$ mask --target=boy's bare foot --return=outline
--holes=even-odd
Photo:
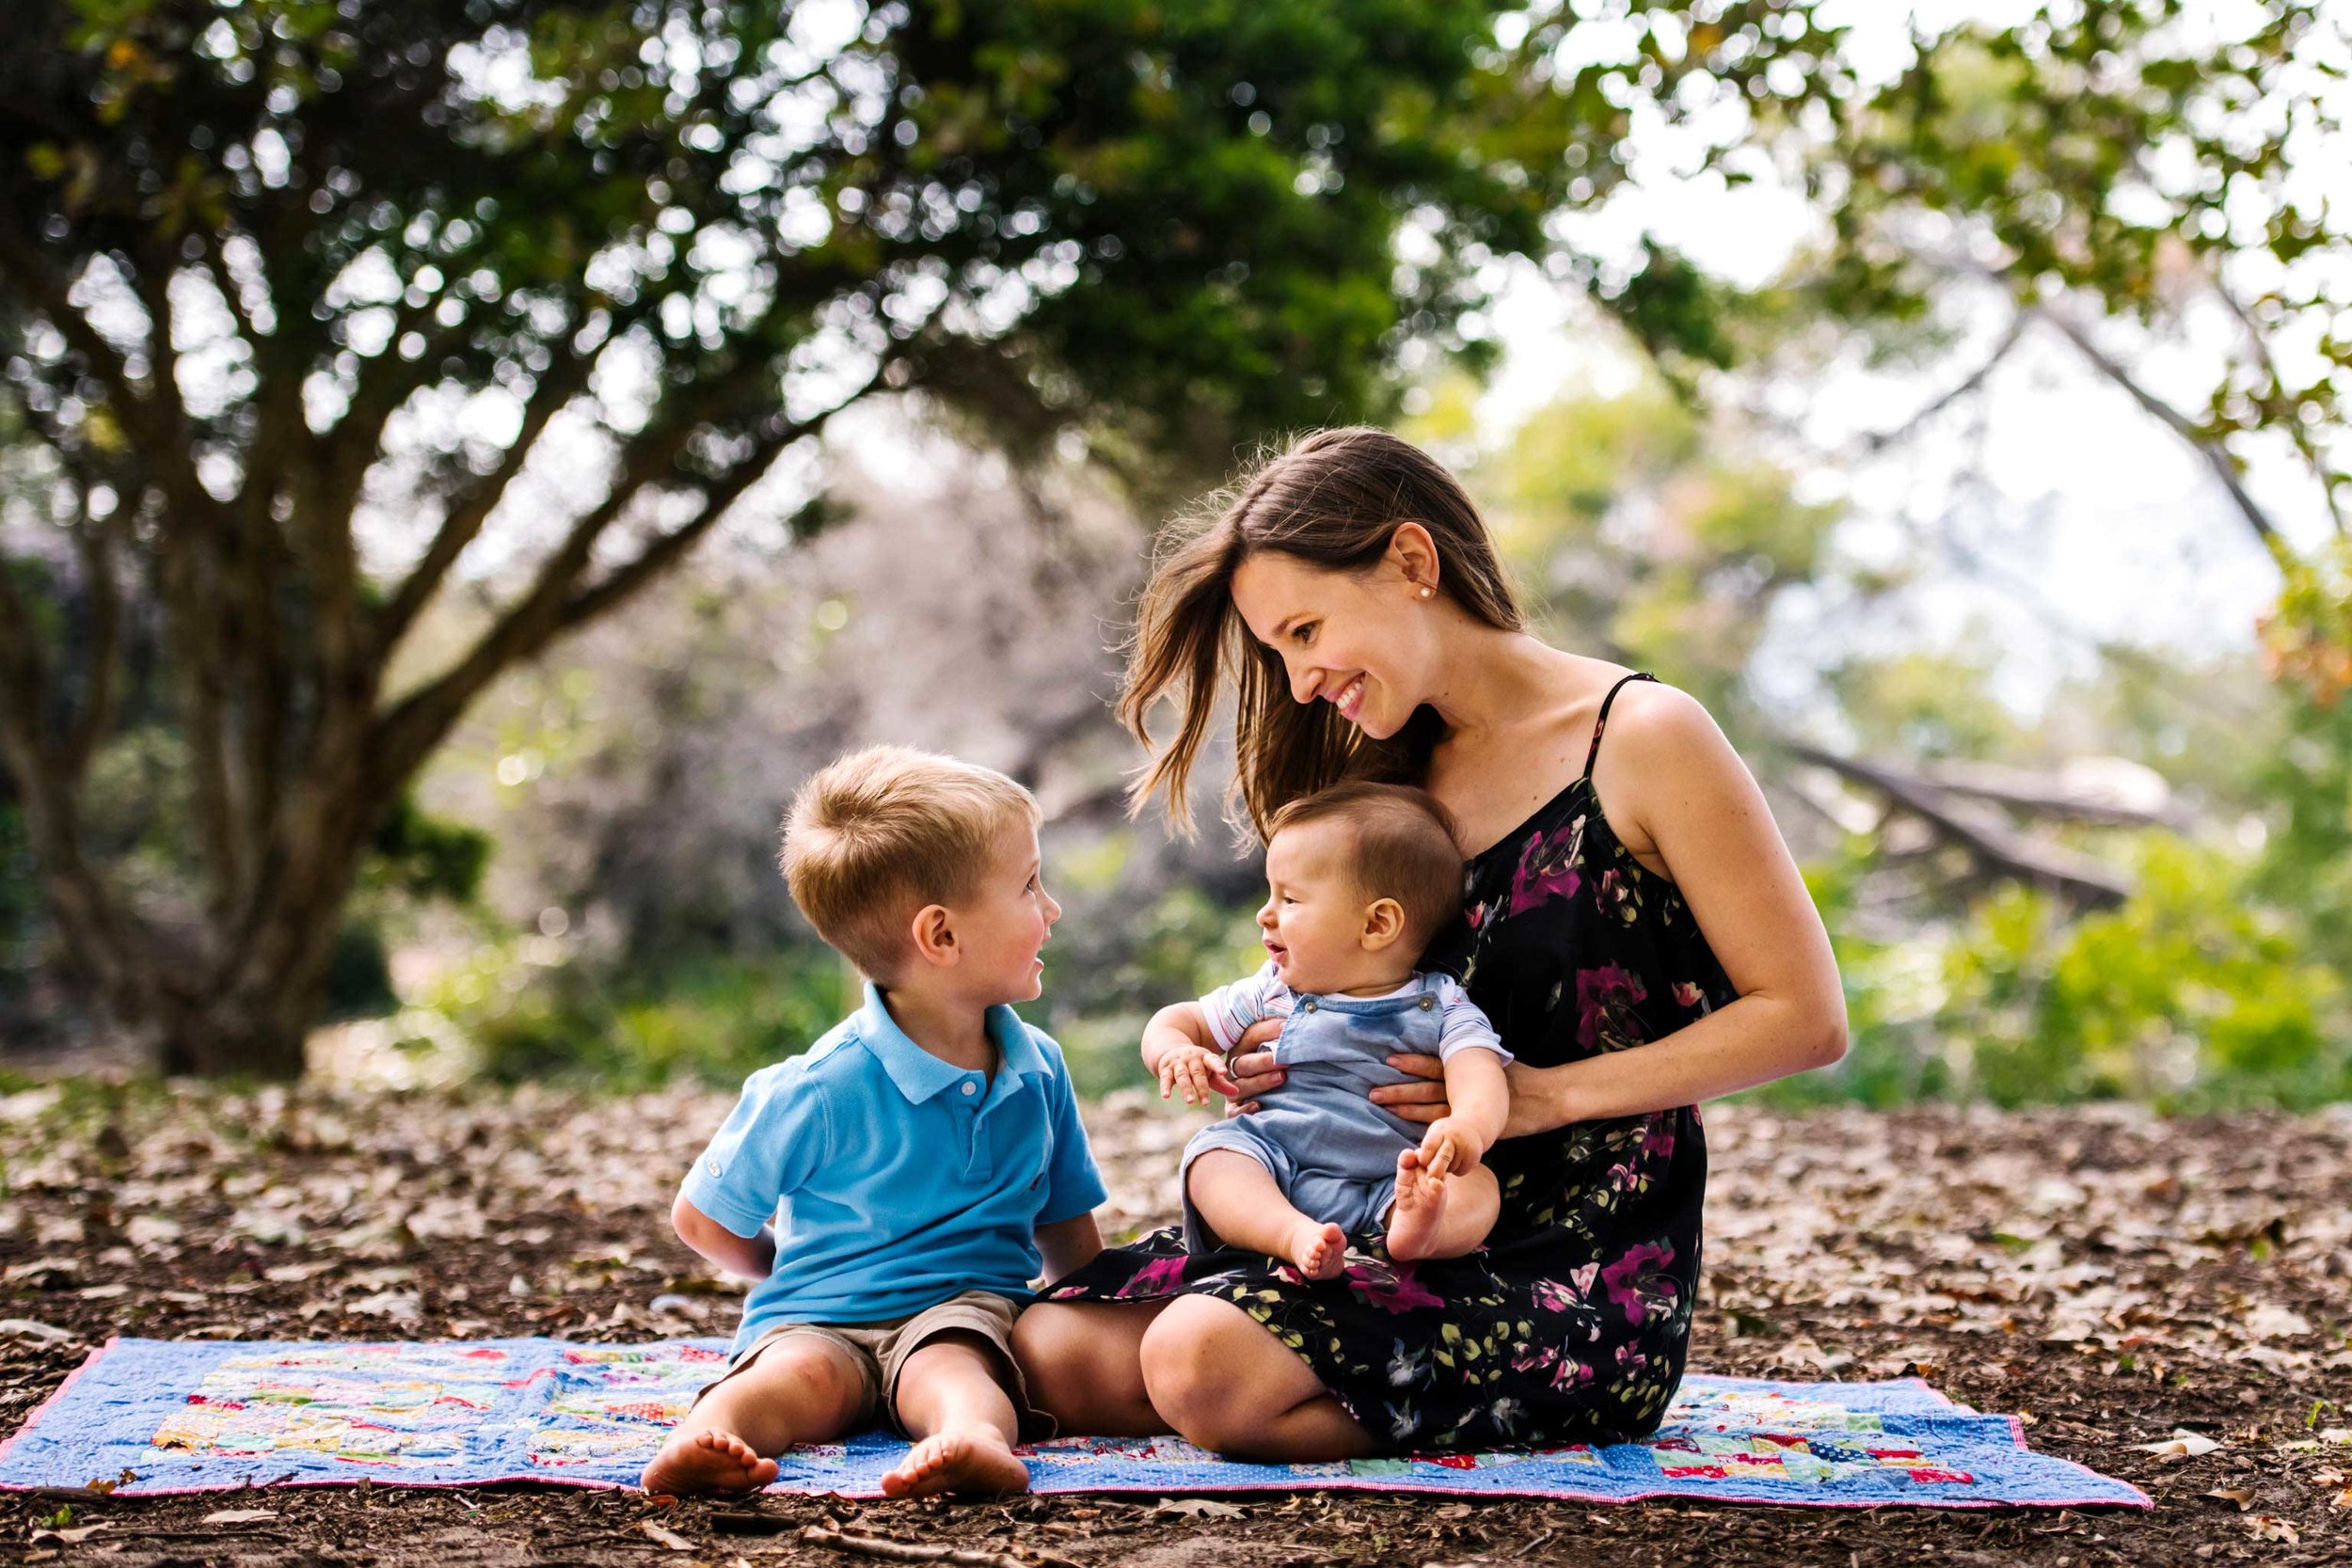
[[[1422,1172],[1420,1150],[1408,1148],[1398,1155],[1395,1199],[1391,1213],[1386,1242],[1391,1258],[1400,1261],[1418,1259],[1429,1256],[1438,1237],[1445,1208],[1448,1184],[1443,1178],[1431,1179]]]
[[[1345,1235],[1336,1224],[1319,1223],[1302,1216],[1294,1231],[1284,1254],[1305,1277],[1311,1280],[1335,1279],[1342,1272],[1345,1252]]]
[[[691,1433],[675,1433],[642,1473],[641,1485],[646,1493],[677,1496],[747,1490],[772,1482],[779,1472],[776,1462],[762,1456],[733,1433],[714,1430]]]
[[[918,1441],[899,1465],[883,1476],[881,1484],[885,1496],[894,1498],[918,1497],[945,1492],[998,1494],[1027,1491],[1031,1481],[1026,1467],[994,1433],[945,1431]]]

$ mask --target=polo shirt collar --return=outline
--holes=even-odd
[[[880,1061],[895,1085],[909,1101],[921,1104],[964,1080],[967,1071],[939,1058],[911,1039],[897,1023],[887,1008],[878,987],[870,979],[864,984],[864,1006],[858,1016],[858,1036]],[[985,1026],[999,1053],[999,1073],[1029,1078],[1050,1075],[1051,1069],[1012,1007],[1000,1004],[988,1008]]]

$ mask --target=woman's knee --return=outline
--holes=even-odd
[[[1107,1400],[1140,1400],[1142,1386],[1132,1337],[1116,1332],[1104,1310],[1046,1303],[1031,1306],[1017,1318],[1011,1335],[1012,1351],[1033,1402],[1067,1426]]]
[[[1216,1451],[1238,1450],[1263,1435],[1266,1422],[1324,1391],[1306,1364],[1240,1309],[1210,1298],[1185,1297],[1174,1302],[1144,1333],[1139,1362],[1144,1386],[1154,1410],[1189,1442]]]

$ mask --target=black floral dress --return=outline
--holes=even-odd
[[[1486,1248],[1462,1259],[1394,1263],[1371,1237],[1356,1237],[1342,1278],[1311,1284],[1279,1260],[1230,1249],[1188,1255],[1173,1227],[1102,1256],[1046,1292],[1049,1300],[1136,1301],[1197,1292],[1236,1304],[1305,1360],[1351,1415],[1389,1450],[1458,1450],[1644,1436],[1657,1427],[1681,1378],[1697,1286],[1706,1157],[1698,1110],[1683,1108],[1573,1126],[1497,1144],[1487,1157],[1502,1185],[1502,1214]],[[1469,864],[1465,922],[1432,944],[1423,966],[1454,974],[1520,1062],[1544,1068],[1629,1047],[1670,1034],[1729,1001],[1735,992],[1674,884],[1643,868],[1613,832],[1592,790],[1591,768],[1616,692],[1624,679],[1604,698],[1582,776]]]

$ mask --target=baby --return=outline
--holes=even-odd
[[[1222,1243],[1286,1259],[1310,1280],[1340,1274],[1349,1234],[1384,1230],[1389,1256],[1399,1260],[1463,1256],[1484,1242],[1499,1212],[1499,1183],[1480,1160],[1502,1132],[1507,1110],[1506,1053],[1487,1020],[1449,975],[1415,973],[1414,958],[1462,906],[1463,865],[1445,810],[1423,790],[1351,781],[1290,803],[1272,817],[1265,859],[1270,895],[1257,916],[1271,960],[1258,974],[1158,1012],[1143,1033],[1142,1058],[1167,1096],[1181,1088],[1188,1104],[1236,1092],[1226,1065],[1244,1031],[1263,1018],[1285,1021],[1272,1053],[1286,1079],[1259,1111],[1215,1123],[1191,1139],[1183,1160],[1185,1243],[1197,1250]],[[1433,1053],[1442,1059],[1450,1114],[1422,1129],[1366,1098],[1372,1086],[1417,1081],[1387,1063],[1391,1054]]]
[[[1041,949],[1060,911],[1041,882],[1036,802],[1016,782],[992,770],[898,747],[853,752],[815,774],[793,801],[781,854],[793,896],[820,934],[868,976],[863,1007],[799,1055],[753,1073],[735,1110],[689,1173],[672,1212],[677,1235],[710,1261],[755,1280],[726,1374],[706,1388],[642,1475],[649,1493],[732,1491],[771,1482],[785,1449],[867,1427],[879,1415],[916,1442],[880,1483],[888,1497],[1025,1490],[1029,1476],[1013,1449],[1024,1429],[1051,1430],[1028,1401],[1009,1337],[1035,1275],[1060,1276],[1101,1250],[1092,1211],[1104,1197],[1057,1045],[1022,1022],[1009,1006],[1040,995]]]

